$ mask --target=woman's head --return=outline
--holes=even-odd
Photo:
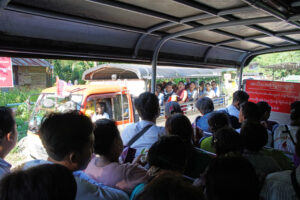
[[[222,128],[213,134],[213,145],[216,151],[217,156],[224,155],[230,152],[234,152],[241,153],[243,149],[243,144],[241,136],[235,130],[231,128]]]
[[[95,122],[96,127],[95,125],[94,136],[95,137],[94,144],[94,152],[99,155],[104,156],[112,162],[117,161],[121,153],[122,153],[123,147],[122,141],[118,130],[116,124],[115,126],[115,121],[107,119],[100,119]]]
[[[3,155],[3,158],[11,151],[16,144],[18,135],[18,133],[16,129],[16,123],[14,118],[13,113],[11,109],[7,107],[2,107],[1,105],[0,110],[0,145],[2,150],[1,154]]]
[[[243,199],[244,200],[259,200],[259,181],[256,175],[255,170],[251,164],[248,160],[240,156],[222,156],[214,159],[210,164],[207,171],[205,176],[206,190],[207,200],[222,200],[224,199],[237,200]]]
[[[185,89],[185,85],[183,81],[179,81],[178,85],[178,89],[179,91]]]
[[[163,170],[169,170],[181,173],[184,171],[186,165],[188,153],[188,147],[184,141],[178,136],[162,136],[158,141],[153,144],[149,150],[148,155],[148,162],[151,167],[156,167]]]
[[[230,126],[230,122],[227,114],[220,112],[214,112],[208,120],[208,123],[210,131],[213,133],[217,131],[222,128],[228,127]]]
[[[165,127],[166,131],[168,135],[175,135],[179,136],[182,140],[188,143],[192,142],[193,128],[190,121],[185,115],[181,114],[175,114],[173,115],[167,119]]]
[[[191,82],[189,86],[190,91],[193,91],[196,87],[195,82]]]

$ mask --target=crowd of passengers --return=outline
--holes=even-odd
[[[180,103],[183,103],[191,101],[195,101],[203,97],[215,98],[220,96],[220,90],[215,81],[205,83],[204,81],[201,81],[199,85],[195,82],[187,80],[186,84],[182,81],[179,81],[178,85],[174,84],[171,82],[164,82],[161,84],[157,84],[156,89],[155,95],[156,95],[159,101],[159,105],[163,105],[167,103],[172,101],[176,101]]]
[[[16,130],[16,123],[11,109],[4,107],[0,107],[0,172],[1,176],[0,185],[0,200],[45,199],[59,199],[70,200],[79,199],[126,200],[130,199],[141,200],[175,200],[179,199],[200,200],[256,200],[260,199],[271,200],[282,200],[299,199],[300,169],[299,163],[300,149],[300,115],[300,100],[291,104],[290,124],[282,125],[268,120],[272,108],[265,102],[253,103],[248,101],[249,95],[242,91],[236,91],[233,95],[233,103],[226,109],[215,111],[211,98],[205,97],[201,98],[195,103],[201,115],[192,123],[181,111],[178,102],[169,102],[166,106],[166,119],[165,127],[156,126],[156,120],[160,113],[160,108],[157,96],[148,92],[142,93],[135,101],[135,106],[142,120],[138,122],[127,126],[120,135],[115,122],[108,119],[99,119],[93,124],[90,118],[78,112],[54,113],[45,116],[39,129],[39,136],[49,156],[47,160],[32,160],[10,170],[11,165],[4,160],[6,156],[16,144],[18,134]]]

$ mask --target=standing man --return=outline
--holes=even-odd
[[[220,96],[220,92],[219,88],[216,83],[216,81],[212,81],[211,83],[212,89],[215,93],[215,97],[219,97]]]
[[[173,87],[172,83],[170,82],[169,81],[166,85],[164,92],[164,103],[169,102],[171,100],[171,96],[175,94],[172,87]]]

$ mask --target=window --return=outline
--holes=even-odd
[[[128,99],[126,94],[122,94],[124,95],[116,95],[113,99],[113,109],[114,119],[117,121],[128,120],[129,118],[129,108]]]

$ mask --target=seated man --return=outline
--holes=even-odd
[[[265,180],[264,185],[261,191],[261,197],[266,200],[289,200],[294,199],[292,200],[300,199],[300,187],[299,189],[300,181],[300,166],[298,166],[295,170],[291,171],[292,170],[289,170],[278,172],[273,173],[268,175]],[[295,152],[299,157],[300,155],[300,142],[297,142],[296,148],[295,146],[296,152]],[[298,130],[296,137],[297,141],[300,141],[300,131]]]
[[[92,117],[92,121],[94,122],[98,120],[99,119],[109,119],[109,117],[108,113],[105,112],[105,103],[101,102],[98,102],[96,105],[96,113],[94,113],[94,115]]]
[[[197,126],[198,127],[204,131],[206,132],[210,132],[208,124],[208,120],[211,116],[212,115],[214,110],[214,106],[213,102],[210,98],[206,97],[203,97],[196,102],[196,106],[201,115],[201,117],[197,117],[195,121]]]
[[[234,116],[237,118],[239,118],[240,106],[243,103],[248,101],[249,97],[249,96],[246,92],[238,90],[239,91],[237,91],[233,93],[233,97],[232,104],[225,109],[225,110],[229,115]]]
[[[134,100],[135,107],[138,113],[142,120],[133,124],[128,125],[123,131],[121,135],[122,139],[124,145],[129,146],[136,149],[136,153],[135,156],[139,156],[142,150],[149,149],[153,143],[157,141],[159,137],[165,134],[165,131],[163,127],[156,126],[156,119],[159,117],[160,113],[159,101],[155,95],[149,92],[145,92],[140,94],[138,98]],[[138,138],[134,137],[140,133],[144,133]],[[134,141],[131,139],[135,138]],[[128,143],[133,143],[129,145]]]
[[[3,159],[8,155],[8,154],[14,147],[16,144],[18,136],[18,133],[16,129],[16,124],[15,120],[13,116],[13,113],[11,109],[6,107],[0,107],[0,178],[5,174],[10,172],[11,165]]]
[[[98,184],[81,171],[78,171],[86,168],[91,158],[93,150],[93,140],[94,142],[93,131],[94,127],[89,117],[75,112],[70,112],[68,113],[53,113],[45,117],[41,125],[39,133],[43,145],[49,156],[48,161],[42,160],[36,160],[25,163],[24,168],[26,169],[36,165],[48,163],[54,163],[62,165],[66,167],[73,172],[77,185],[77,190],[76,199],[86,200],[85,199],[93,200],[91,199],[120,200],[118,199],[124,200],[128,199],[127,194],[122,191],[105,186],[102,184]]]
[[[257,105],[260,111],[261,115],[261,122],[265,123],[265,125],[268,129],[268,130],[272,132],[273,131],[273,127],[278,124],[278,123],[274,121],[270,121],[269,119],[271,111],[271,107],[268,103],[264,101],[261,101],[257,103]]]

